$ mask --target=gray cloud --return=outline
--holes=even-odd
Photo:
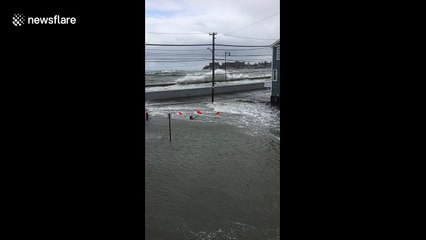
[[[228,33],[240,28],[256,22],[279,11],[279,0],[232,0],[234,1],[224,0],[209,1],[203,0],[146,0],[146,32],[209,32]],[[279,15],[272,17],[240,31],[234,32],[233,35],[255,38],[262,38],[277,39],[279,36]],[[152,40],[161,41],[175,40],[169,36],[159,35],[154,36],[148,35]],[[183,39],[181,35],[179,40],[192,40],[196,39],[203,40],[207,37],[197,36],[187,36]],[[165,13],[160,17],[157,15],[151,16],[153,11]],[[253,41],[244,40],[244,42],[255,42]],[[263,41],[256,41],[257,44]],[[168,15],[172,11],[173,15]]]
[[[279,0],[217,0],[213,1],[201,0],[146,0],[146,20],[145,18],[146,43],[163,43],[180,44],[203,43],[211,43],[211,36],[207,33],[212,32],[217,32],[216,42],[224,44],[257,45],[268,45],[279,38],[279,21],[280,15],[278,14],[258,23],[255,22],[279,12]],[[180,35],[158,34],[154,34],[150,32],[161,33],[205,33],[203,34],[184,34]],[[208,50],[200,48],[190,50],[190,52],[203,52]],[[231,37],[223,34],[231,33],[235,36],[240,36],[243,38]],[[238,31],[234,31],[251,24],[253,25]],[[248,39],[246,38],[258,38],[267,40]],[[198,65],[205,65],[205,63],[198,63]],[[148,66],[158,65],[153,63]]]

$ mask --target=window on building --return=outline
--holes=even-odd
[[[278,79],[277,75],[277,71],[275,68],[272,73],[272,81],[277,81],[277,77]]]
[[[280,60],[280,47],[277,47],[277,60]]]

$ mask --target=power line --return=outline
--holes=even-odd
[[[173,55],[169,55],[163,54],[165,55],[151,54],[147,54],[146,57],[172,57],[187,58],[204,57],[209,57],[209,56],[205,54],[191,55],[192,54],[185,55],[181,54],[183,55],[178,55],[174,54],[176,55],[171,54]],[[261,56],[267,56],[265,55],[258,55]]]
[[[261,56],[270,57],[273,55],[271,54],[254,55],[246,55],[242,54],[244,55],[232,55],[233,57],[248,56]]]
[[[241,30],[247,28],[260,22],[270,18],[280,13],[278,12],[272,15],[262,19],[254,23],[248,25],[241,28],[228,33],[226,34],[230,34]]]
[[[267,61],[264,59],[228,59],[226,60],[231,61],[244,62],[255,61]],[[223,60],[225,59],[221,59],[219,60]]]
[[[184,35],[199,34],[207,34],[205,33],[175,33],[159,32],[145,32],[148,34],[163,34],[178,35]]]
[[[270,46],[265,47],[252,49],[215,49],[219,51],[219,50],[224,51],[244,51],[259,50],[263,50],[268,49],[269,51]]]
[[[210,58],[199,56],[201,57],[179,57],[173,56],[169,57],[161,56],[148,56],[147,60],[148,59],[157,60],[184,60],[193,59],[197,59],[201,60],[201,59],[205,60],[209,60]]]
[[[156,43],[145,43],[146,46],[173,47],[194,47],[209,46],[213,45],[210,43],[209,45],[208,43],[204,44],[205,43],[199,44],[182,44]],[[271,47],[271,45],[240,45],[222,44],[217,43],[214,45],[218,46],[231,47],[246,47],[250,48],[253,47],[262,48]]]
[[[153,55],[177,55],[181,56],[190,55],[209,55],[207,54],[211,52],[206,51],[208,50],[204,51],[200,51],[188,50],[187,51],[179,52],[165,52],[167,51],[159,52],[146,52],[146,54]]]
[[[182,62],[189,61],[189,62],[193,61],[197,62],[201,61],[205,61],[206,62],[210,60],[211,62],[211,59],[162,59],[150,58],[146,61],[150,60],[148,61],[165,61],[178,62]]]
[[[211,44],[147,44],[147,43],[144,45],[149,46],[211,46]]]
[[[166,57],[175,57],[173,56],[182,57],[191,57],[189,56],[196,57],[202,57],[200,56],[207,57],[208,55],[208,53],[192,54],[187,54],[165,53],[149,53],[145,55],[147,56],[151,56]],[[270,53],[268,54],[236,54],[238,55],[233,54],[232,56],[236,57],[237,56],[267,56],[271,57],[273,55]]]
[[[270,47],[270,45],[257,46],[245,45],[235,45],[219,44],[215,44],[218,46],[223,46],[238,47]]]
[[[180,49],[181,50],[171,49],[146,49],[144,50],[148,50],[153,51],[151,50],[158,51],[168,51],[166,52],[173,51],[179,51],[177,52],[185,51],[183,52],[188,51],[195,51],[197,50],[194,50],[188,49],[184,50]],[[199,51],[198,49],[197,52],[198,51]]]
[[[193,57],[181,58],[177,58],[175,57],[167,58],[150,57],[145,60],[147,61],[189,61],[194,61],[192,60],[201,61],[208,61],[212,59],[206,58],[197,58]],[[264,61],[272,59],[269,57],[271,56],[265,56],[265,58],[256,58],[234,59],[228,59],[228,62],[235,61]],[[224,58],[216,58],[213,60],[218,61],[224,60]]]
[[[145,43],[146,46],[210,46],[213,44],[151,44]],[[221,46],[238,47],[252,47],[263,48],[270,47],[270,45],[239,45],[221,44],[214,44],[217,46]]]
[[[183,59],[191,58],[193,59],[206,58],[210,57],[207,55],[186,55],[182,56],[178,55],[146,55],[147,58],[168,58]]]
[[[178,62],[176,63],[183,62],[204,62],[209,61],[212,59],[198,60],[158,60],[154,59],[152,60],[148,59],[150,60],[144,60],[147,62]]]
[[[166,49],[160,48],[162,49],[157,48],[153,49],[154,48],[145,48],[145,52],[150,51],[150,53],[157,53],[157,51],[162,52],[187,52],[200,51],[200,49],[184,49],[186,50],[180,49]],[[267,47],[255,48],[248,48],[244,49],[240,48],[236,49],[238,48],[217,48],[214,50],[219,51],[248,51],[265,50],[269,50],[270,52],[270,46],[265,46]]]
[[[258,40],[269,40],[273,41],[278,39],[273,39],[257,38],[245,37],[241,36],[237,36],[225,34],[222,34],[225,36],[237,38],[249,39]]]

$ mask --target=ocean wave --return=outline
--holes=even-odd
[[[225,78],[225,71],[221,69],[217,69],[219,70],[215,70],[215,82],[234,81],[246,79],[253,79],[266,78],[271,77],[271,75],[266,73],[259,72],[259,73],[232,73],[227,72],[226,75],[226,81]],[[212,81],[212,72],[208,71],[210,72],[193,73],[189,73],[182,77],[176,80],[176,84],[190,84],[207,83]]]
[[[176,76],[183,76],[187,73],[182,71],[176,70],[163,70],[161,71],[149,71],[145,73],[145,75],[158,76]]]

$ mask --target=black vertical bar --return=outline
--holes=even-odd
[[[171,115],[172,114],[168,113],[169,125],[169,138],[171,142]]]

